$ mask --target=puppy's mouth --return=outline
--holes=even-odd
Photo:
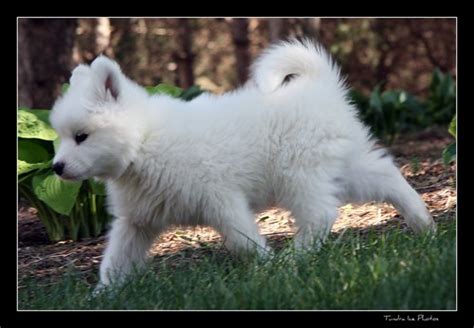
[[[61,175],[57,175],[60,179],[65,181],[74,182],[85,180],[85,178],[80,176],[80,175],[63,174]]]

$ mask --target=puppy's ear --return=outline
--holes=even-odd
[[[121,90],[121,76],[122,74],[120,68],[117,63],[111,60],[104,56],[100,56],[92,62],[91,67],[92,72],[94,72],[99,84],[99,89],[101,92],[101,96],[109,97],[109,94],[115,101],[120,96]]]

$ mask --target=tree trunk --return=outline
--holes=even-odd
[[[274,43],[283,39],[287,36],[288,31],[287,26],[288,28],[287,19],[281,18],[270,18],[269,20],[268,18],[269,37],[270,43]]]
[[[110,19],[108,18],[102,17],[97,19],[97,24],[95,27],[95,52],[96,54],[100,54],[104,53],[109,46],[110,42],[111,28],[110,23]]]
[[[32,70],[27,31],[28,25],[25,19],[20,19],[18,23],[18,103],[20,107],[33,107],[33,97],[32,92],[34,91],[32,77],[33,79],[33,68]]]
[[[430,45],[429,39],[425,36],[423,30],[424,26],[417,21],[410,18],[408,26],[412,34],[419,40],[420,40],[426,51],[426,55],[434,67],[440,68],[443,72],[447,72],[449,69],[449,65],[445,64],[441,58],[438,59],[435,55],[435,52],[432,45]],[[439,42],[439,38],[434,38],[435,42]],[[444,58],[447,56],[443,56],[443,60]]]
[[[19,52],[18,56],[19,66],[18,73],[19,87],[19,105],[35,108],[51,108],[57,96],[59,95],[62,84],[68,81],[73,64],[72,55],[76,27],[77,23],[77,19],[28,19],[19,19],[18,31],[19,41]]]
[[[318,40],[320,36],[321,22],[321,18],[307,18],[303,19],[302,20],[302,27],[304,36],[307,37],[314,38],[312,39]]]
[[[111,24],[113,27],[112,37],[114,41],[114,52],[115,58],[125,74],[134,79],[138,77],[137,73],[139,64],[139,58],[137,34],[133,32],[133,27],[136,23],[137,19],[115,18],[111,20]]]
[[[85,63],[89,64],[97,56],[96,49],[96,44],[95,31],[97,27],[98,20],[94,18],[79,18],[78,21],[78,27],[76,36],[75,41],[75,47],[73,57],[74,61],[78,63]]]
[[[192,30],[189,23],[190,23],[189,19],[181,18],[183,19],[175,19],[173,23],[176,35],[177,47],[173,55],[173,59],[177,64],[177,84],[184,89],[191,87],[194,83],[194,78],[193,67],[195,54],[192,51]]]
[[[238,80],[240,84],[244,84],[248,78],[248,72],[249,68],[250,60],[249,48],[250,42],[248,34],[248,19],[244,18],[240,18],[236,19],[232,19],[231,22],[230,21],[232,37],[235,49],[236,63],[237,70]]]

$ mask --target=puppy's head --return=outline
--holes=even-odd
[[[122,73],[118,65],[108,58],[100,56],[90,66],[80,65],[74,70],[70,79],[70,86],[67,92],[57,100],[52,110],[50,120],[53,127],[59,135],[61,141],[53,161],[53,169],[62,178],[72,180],[83,180],[91,177],[112,178],[120,176],[132,161],[138,138],[137,129],[134,125],[133,112],[133,96],[128,90],[136,88]]]

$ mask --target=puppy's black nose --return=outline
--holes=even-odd
[[[55,173],[60,176],[62,175],[64,168],[65,165],[64,162],[58,162],[52,165],[54,166],[52,168]]]

